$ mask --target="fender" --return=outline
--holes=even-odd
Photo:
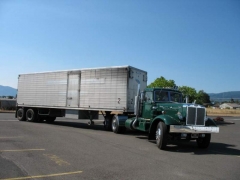
[[[160,116],[156,116],[152,121],[152,123],[153,125],[155,121],[160,122],[158,121],[162,121],[167,125],[180,125],[181,124],[179,119],[173,118],[172,116],[166,115],[158,115]]]
[[[149,140],[153,140],[155,137],[155,132],[157,125],[160,121],[162,121],[167,125],[181,125],[180,120],[174,118],[168,115],[160,115],[158,116],[157,116],[152,120],[151,125],[149,129],[149,134],[148,138]]]
[[[213,120],[210,118],[208,118],[205,123],[205,126],[217,126],[217,125],[214,120]]]

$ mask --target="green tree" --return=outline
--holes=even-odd
[[[149,87],[172,87],[176,86],[175,81],[173,80],[168,80],[161,76],[160,78],[154,79],[156,80],[147,86]]]
[[[190,103],[194,101],[195,100],[197,100],[197,93],[195,89],[187,86],[183,86],[179,87],[179,89],[182,93],[184,98],[185,97],[188,96],[188,102],[190,102]]]
[[[187,86],[183,86],[179,87],[179,89],[182,93],[184,98],[185,97],[188,96],[188,102],[191,103],[195,101],[196,99],[196,103],[199,104],[210,103],[210,98],[208,94],[202,90],[201,90],[197,92],[194,88]],[[147,86],[149,87],[172,87],[176,86],[175,81],[173,80],[167,80],[162,76],[160,77],[155,79],[152,83]]]
[[[210,99],[209,95],[205,92],[202,90],[200,90],[197,94],[197,99],[196,103],[199,104],[203,105],[205,103],[210,103],[211,102]]]

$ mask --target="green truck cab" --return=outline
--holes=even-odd
[[[165,149],[168,143],[174,140],[180,140],[184,139],[191,140],[196,140],[197,144],[199,148],[206,148],[209,146],[211,138],[211,133],[219,133],[219,128],[213,120],[207,117],[206,112],[206,108],[200,105],[184,102],[182,93],[175,88],[146,88],[143,92],[139,92],[135,99],[135,111],[134,115],[115,115],[112,120],[112,128],[113,132],[118,133],[123,133],[126,128],[132,130],[136,130],[146,132],[148,133],[148,140],[156,140],[157,147],[160,149]]]

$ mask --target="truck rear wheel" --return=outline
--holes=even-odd
[[[158,148],[162,150],[166,148],[167,142],[167,127],[164,122],[162,122],[160,121],[157,126],[156,131],[156,143]]]
[[[29,122],[35,122],[37,118],[35,111],[32,109],[28,109],[26,112],[26,120]]]
[[[26,118],[23,108],[19,108],[17,111],[17,119],[20,121],[26,121]]]
[[[203,149],[208,147],[210,143],[211,139],[211,134],[205,134],[205,137],[200,137],[197,139],[196,139],[198,146],[198,147]]]

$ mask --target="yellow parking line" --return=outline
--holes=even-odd
[[[57,174],[43,175],[33,176],[21,177],[15,178],[1,179],[0,180],[22,180],[26,179],[39,178],[53,177],[60,176],[68,175],[79,174],[83,172],[84,171],[77,171],[73,172],[61,173]]]
[[[0,137],[0,139],[7,139],[10,138],[8,139],[15,138],[19,138],[23,136],[17,136],[15,137]]]
[[[0,150],[0,152],[18,152],[31,151],[45,151],[45,149],[19,149],[17,150]]]
[[[52,154],[42,154],[47,157],[51,160],[53,161],[60,166],[65,165],[69,165],[71,164],[63,160],[57,156]]]

